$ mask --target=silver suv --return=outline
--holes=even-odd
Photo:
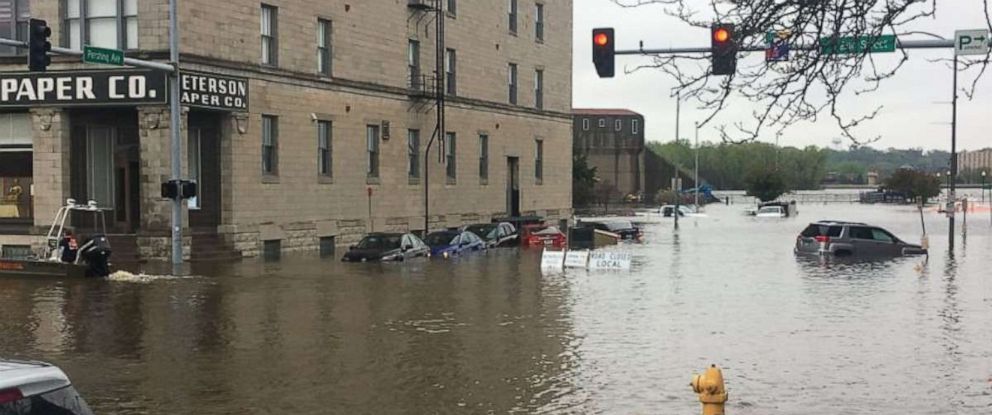
[[[882,228],[861,223],[837,221],[820,221],[811,224],[796,238],[795,253],[841,256],[893,256],[926,254],[927,250],[918,245],[906,243]]]

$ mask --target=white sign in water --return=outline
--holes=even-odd
[[[608,251],[594,251],[589,254],[588,268],[592,270],[628,270],[631,268],[632,254],[628,252]]]
[[[589,251],[582,250],[578,251],[568,251],[565,257],[564,264],[565,268],[580,268],[584,269],[587,267],[589,255]]]
[[[542,254],[541,265],[541,270],[563,270],[563,263],[565,259],[565,251],[553,251],[545,249]]]

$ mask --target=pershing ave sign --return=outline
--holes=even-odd
[[[168,98],[166,77],[165,73],[149,70],[102,70],[79,72],[58,71],[19,73],[0,73],[0,107],[26,107],[49,106],[65,107],[74,106],[98,106],[136,104],[165,104]]]
[[[0,107],[45,107],[116,106],[142,104],[168,104],[167,75],[159,71],[132,69],[119,70],[56,71],[19,73],[0,73]],[[180,80],[180,101],[182,105],[228,111],[248,112],[248,79],[183,71]]]

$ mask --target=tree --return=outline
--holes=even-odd
[[[753,172],[747,179],[746,195],[758,198],[761,202],[768,202],[776,199],[787,191],[786,183],[782,175],[779,171],[774,169],[765,168]]]
[[[595,187],[597,180],[597,175],[596,167],[589,166],[586,156],[582,154],[573,155],[573,206],[585,206],[594,202],[595,198]]]
[[[926,173],[910,169],[899,169],[885,181],[885,185],[888,189],[902,193],[911,199],[921,198],[925,201],[940,194],[940,179],[933,175]]]
[[[855,34],[869,38],[895,34],[905,41],[914,36],[936,36],[926,33],[912,31],[917,22],[936,17],[937,4],[961,4],[959,0],[679,0],[612,0],[623,7],[660,5],[665,13],[692,27],[708,29],[712,22],[736,24],[736,37],[740,50],[765,48],[767,31],[789,31],[792,51],[789,62],[747,65],[741,60],[734,75],[722,77],[713,76],[710,68],[702,62],[709,61],[709,56],[700,54],[679,54],[656,56],[652,63],[634,67],[627,72],[655,67],[675,78],[679,84],[671,94],[697,103],[708,115],[700,125],[707,125],[735,100],[742,99],[758,105],[751,122],[737,121],[730,130],[725,125],[717,126],[724,141],[752,141],[760,137],[766,128],[781,130],[799,121],[817,121],[825,115],[833,119],[840,133],[858,146],[880,139],[858,137],[855,127],[872,119],[880,112],[881,106],[861,114],[844,114],[841,98],[863,99],[856,96],[877,90],[883,82],[893,77],[910,57],[905,49],[898,49],[894,59],[881,59],[865,50],[843,55],[820,53],[821,39],[836,43],[838,38]],[[959,67],[962,72],[972,67],[980,68],[964,91],[971,97],[990,62],[989,53],[972,59],[963,59]],[[990,0],[968,2],[976,15],[983,16],[987,27],[992,28]]]

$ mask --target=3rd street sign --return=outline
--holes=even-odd
[[[990,46],[989,34],[987,29],[977,29],[973,30],[959,30],[955,32],[954,43],[955,55],[984,55],[988,53]]]

